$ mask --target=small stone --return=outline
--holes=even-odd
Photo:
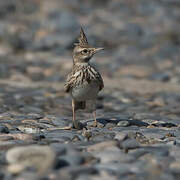
[[[9,133],[9,131],[8,127],[4,125],[0,125],[0,133]]]
[[[9,149],[17,145],[17,142],[15,141],[1,141],[0,144],[0,148],[2,150],[0,151]]]
[[[84,127],[83,130],[82,135],[88,139],[89,140],[92,136],[92,131],[88,130],[87,131]]]
[[[90,145],[87,149],[88,152],[95,151],[101,151],[107,148],[114,146],[118,146],[118,143],[115,141],[104,141],[106,142],[102,142],[92,145]]]
[[[105,127],[109,129],[117,126],[116,125],[115,123],[114,123],[107,123]]]
[[[121,147],[126,150],[132,149],[136,149],[140,147],[139,143],[134,139],[128,139],[126,140],[121,143]]]
[[[29,125],[31,126],[23,125],[24,124],[20,125],[19,124],[18,128],[20,131],[31,134],[34,133],[32,134],[39,133],[40,133],[42,129],[38,127],[34,126]]]
[[[109,180],[109,179],[113,180],[117,180],[117,179],[116,175],[109,174],[108,172],[102,170],[102,171],[99,172],[98,175],[93,175],[92,179],[95,180]]]
[[[115,150],[112,147],[112,151],[111,148],[108,148],[110,149],[100,152],[96,152],[92,154],[97,158],[100,159],[101,164],[102,163],[108,163],[112,162],[117,163],[117,162],[128,163],[133,161],[134,159],[133,157],[128,154],[126,154],[119,149]]]
[[[178,161],[174,162],[170,164],[170,168],[171,170],[175,170],[180,172],[180,162],[176,162]]]
[[[122,127],[126,127],[130,125],[129,121],[121,121],[119,122],[118,122],[117,126]]]
[[[12,139],[19,140],[28,141],[32,141],[33,140],[32,135],[28,134],[21,133],[18,133],[14,134],[7,134],[12,137],[14,138]]]
[[[16,175],[22,172],[25,168],[26,167],[21,164],[12,164],[10,165],[9,165],[7,169],[9,173],[14,174],[12,175]]]
[[[138,169],[138,167],[134,167],[134,165],[129,163],[125,163],[117,162],[119,163],[110,162],[112,163],[108,162],[110,163],[103,163],[95,165],[96,168],[100,171],[104,170],[112,174],[116,174],[121,175],[122,178],[122,175],[128,174],[137,173],[141,170]]]
[[[120,141],[121,141],[125,140],[128,136],[127,133],[123,132],[119,132],[115,135],[114,139],[116,139]]]
[[[5,135],[4,135],[0,135],[0,141],[7,141],[15,139],[11,136]]]
[[[43,173],[47,171],[48,169],[52,167],[54,161],[55,155],[51,148],[47,146],[32,145],[30,146],[15,147],[7,151],[6,158],[10,166],[9,168],[13,171],[14,169],[14,173],[17,170],[22,170],[25,168],[30,167],[35,168],[38,172]],[[16,170],[15,168],[17,164],[18,168]]]
[[[130,124],[136,126],[140,127],[145,126],[146,128],[149,124],[140,120],[133,119],[129,121]]]
[[[72,155],[69,154],[61,157],[60,157],[59,161],[61,161],[59,163],[61,164],[63,163],[60,163],[62,161],[66,164],[72,166],[80,165],[84,163],[85,162],[83,157],[80,155],[76,154]]]
[[[84,174],[84,175],[88,176],[86,175],[94,175],[98,174],[98,170],[95,167],[91,166],[72,166],[65,168],[66,169],[60,171],[59,177],[61,177],[63,179],[74,179],[74,177],[77,177]]]
[[[154,146],[150,147],[152,146],[147,147],[149,146],[145,147],[147,146],[143,147],[140,149],[144,150],[149,153],[154,155],[158,157],[165,157],[169,156],[169,148],[166,146]]]

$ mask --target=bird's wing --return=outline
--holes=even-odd
[[[104,83],[102,78],[100,74],[100,73],[97,72],[97,79],[99,83],[99,90],[101,91],[104,87]]]
[[[99,74],[98,79],[100,83],[99,87],[101,88],[99,90],[101,91],[104,87],[104,83],[102,78],[100,74],[98,73]]]
[[[64,86],[65,92],[69,92],[73,87],[73,86],[78,84],[79,83],[79,79],[82,79],[80,78],[82,75],[81,66],[73,65],[73,67],[71,73],[70,72],[67,78],[66,82]]]
[[[73,73],[71,73],[73,72],[69,73],[65,84],[64,87],[65,92],[69,92],[71,89],[73,85],[73,81],[72,78],[73,80],[72,76],[73,78]]]
[[[94,79],[98,82],[99,86],[99,91],[101,91],[104,87],[104,83],[102,77],[99,72],[98,72],[94,66],[90,66],[90,73],[91,71],[93,75],[92,78],[94,76],[93,80]]]

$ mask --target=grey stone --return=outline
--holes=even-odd
[[[98,171],[95,167],[89,166],[90,167],[86,166],[88,167],[84,166],[72,166],[70,167],[63,169],[65,170],[60,171],[59,176],[67,179],[72,179],[76,178],[81,175],[85,174],[86,176],[89,175],[95,175],[99,172]]]
[[[32,146],[16,147],[15,147],[9,150],[8,151],[6,155],[7,162],[9,163],[8,171],[13,174],[19,173],[25,169],[25,168],[30,167],[34,168],[39,172],[46,172],[50,167],[51,169],[54,162],[55,155],[51,148],[47,146],[30,145]],[[43,165],[42,163],[43,160]]]
[[[140,144],[134,139],[128,139],[124,141],[120,144],[121,147],[126,150],[131,149],[136,149],[140,147]]]
[[[69,155],[61,156],[59,159],[59,163],[63,162],[69,166],[74,166],[83,164],[85,162],[84,157],[80,156],[82,155],[74,154],[75,155],[67,154]]]
[[[126,139],[127,137],[128,139],[128,134],[125,132],[119,132],[115,135],[114,139],[116,139],[120,141],[122,141]]]
[[[100,162],[103,163],[112,163],[112,162],[116,163],[120,162],[125,163],[130,163],[134,161],[134,160],[133,156],[131,156],[119,150],[114,151],[112,148],[112,151],[110,147],[109,150],[107,150],[100,152],[96,152],[92,154],[97,158],[99,158]]]
[[[0,125],[0,133],[9,133],[9,131],[8,127],[4,125]]]
[[[117,126],[122,127],[126,127],[130,125],[129,121],[121,121],[119,122],[118,122]]]

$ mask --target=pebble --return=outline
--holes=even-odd
[[[0,125],[0,133],[9,133],[9,131],[8,127],[4,125]]]
[[[8,150],[6,156],[7,161],[9,164],[9,171],[13,173],[19,173],[25,168],[30,167],[35,168],[38,172],[43,173],[44,173],[50,168],[52,168],[55,156],[54,153],[50,147],[46,146],[31,145],[31,146],[14,147],[14,148]],[[42,163],[43,160],[43,165]],[[17,165],[19,166],[16,166]]]
[[[130,125],[129,121],[121,121],[119,122],[118,122],[117,126],[122,127],[126,127]]]
[[[83,174],[87,176],[88,175],[94,175],[98,174],[98,170],[94,167],[88,166],[74,166],[66,168],[62,171],[60,171],[59,176],[63,178],[64,179],[69,179],[69,178],[71,179],[75,177],[77,178],[78,176],[83,175]]]
[[[128,139],[124,141],[123,141],[120,146],[122,146],[120,147],[126,150],[132,149],[136,149],[140,147],[140,144],[134,139]]]
[[[128,134],[124,132],[119,132],[115,135],[114,139],[116,139],[120,141],[122,141],[126,139],[127,137],[128,139]]]
[[[123,152],[119,150],[111,150],[111,148],[108,149],[110,150],[105,150],[101,152],[99,152],[93,153],[94,156],[99,159],[101,163],[109,163],[113,162],[116,163],[120,162],[125,163],[129,163],[133,161],[134,161],[134,157],[130,156],[131,155],[126,154]]]
[[[170,164],[170,169],[173,171],[179,172],[180,170],[180,162],[174,162]]]
[[[59,162],[61,165],[62,163],[60,162],[62,162],[69,166],[74,166],[83,164],[85,162],[84,158],[80,155],[76,154],[78,155],[66,155],[62,157],[60,157]]]
[[[115,147],[119,145],[118,144],[116,141],[104,141],[106,142],[102,142],[92,145],[90,145],[87,149],[88,152],[94,151],[98,151],[105,150],[105,149],[110,147],[115,146]]]

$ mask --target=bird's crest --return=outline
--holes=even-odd
[[[88,42],[85,34],[82,27],[81,26],[80,35],[78,39],[79,43],[75,43],[74,45],[77,46],[87,46],[88,44]]]

